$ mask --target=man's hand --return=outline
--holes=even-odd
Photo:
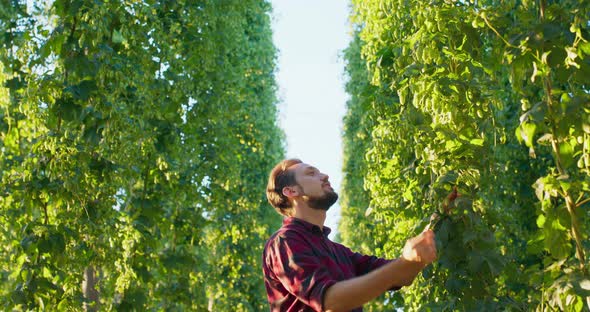
[[[429,229],[427,229],[419,235],[408,240],[406,243],[402,252],[401,258],[402,258],[410,262],[418,263],[422,265],[422,266],[426,266],[431,263],[436,259],[437,255],[435,240],[434,241],[435,235],[433,231]]]

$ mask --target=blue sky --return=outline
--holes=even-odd
[[[342,148],[341,144],[342,124],[347,96],[344,90],[343,61],[340,55],[350,40],[350,27],[348,21],[348,1],[338,0],[273,0],[273,18],[272,22],[274,42],[279,51],[277,79],[279,86],[279,98],[280,124],[287,136],[287,157],[299,158],[305,162],[313,165],[330,176],[331,185],[338,191],[341,185]],[[330,238],[334,237],[340,214],[340,208],[337,203],[328,212],[325,225],[333,229]]]

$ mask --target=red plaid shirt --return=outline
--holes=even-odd
[[[371,256],[367,256],[353,252],[348,248],[329,239],[330,228],[324,226],[324,232],[318,226],[296,218],[291,217],[285,219],[281,228],[271,236],[265,245],[263,256],[263,270],[270,308],[274,312],[297,311],[324,311],[323,302],[323,297],[327,289],[338,281],[350,279],[367,273],[391,261]],[[362,306],[353,310],[353,312],[362,312]]]

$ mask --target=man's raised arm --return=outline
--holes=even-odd
[[[328,288],[324,296],[323,303],[324,310],[333,312],[346,311],[359,307],[382,294],[389,289],[395,286],[405,286],[410,285],[419,272],[427,265],[436,259],[436,247],[432,230],[427,230],[419,235],[407,241],[400,258],[362,276],[343,281],[338,282]]]

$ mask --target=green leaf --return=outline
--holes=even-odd
[[[582,52],[587,56],[590,56],[590,42],[581,42],[578,47],[578,49]]]
[[[479,138],[477,139],[473,139],[469,142],[472,144],[478,146],[483,146],[484,142],[484,139],[479,139]]]
[[[534,136],[537,128],[536,124],[532,123],[526,123],[527,122],[520,124],[520,125],[517,131],[517,138],[521,138],[525,143],[527,147],[532,148],[534,148]]]
[[[468,255],[467,260],[468,258],[468,265],[469,271],[473,274],[477,274],[481,272],[481,269],[485,259],[477,252],[473,252]]]
[[[544,215],[539,215],[536,222],[538,227],[541,228],[543,228],[546,220]]]
[[[84,80],[79,84],[66,87],[65,90],[66,91],[72,94],[74,99],[78,99],[82,101],[86,101],[89,99],[90,95],[93,91],[97,90],[96,83],[92,80]]]
[[[58,98],[52,108],[55,114],[62,118],[66,121],[72,121],[77,120],[82,111],[82,107],[78,105],[74,102],[72,98],[68,97],[64,98]]]
[[[545,224],[545,247],[551,254],[551,255],[557,259],[564,259],[569,256],[572,250],[572,246],[569,239],[567,235],[567,230],[564,226],[560,224],[559,220],[555,218],[551,220],[547,220]]]
[[[559,151],[561,158],[562,164],[566,169],[574,164],[574,150],[570,143],[566,141],[563,141],[559,143]]]
[[[126,41],[126,40],[123,36],[119,30],[114,29],[113,32],[112,39],[113,43],[122,43]]]
[[[11,292],[10,296],[10,300],[16,305],[20,305],[25,304],[27,303],[27,299],[25,293],[21,290],[15,290]]]

